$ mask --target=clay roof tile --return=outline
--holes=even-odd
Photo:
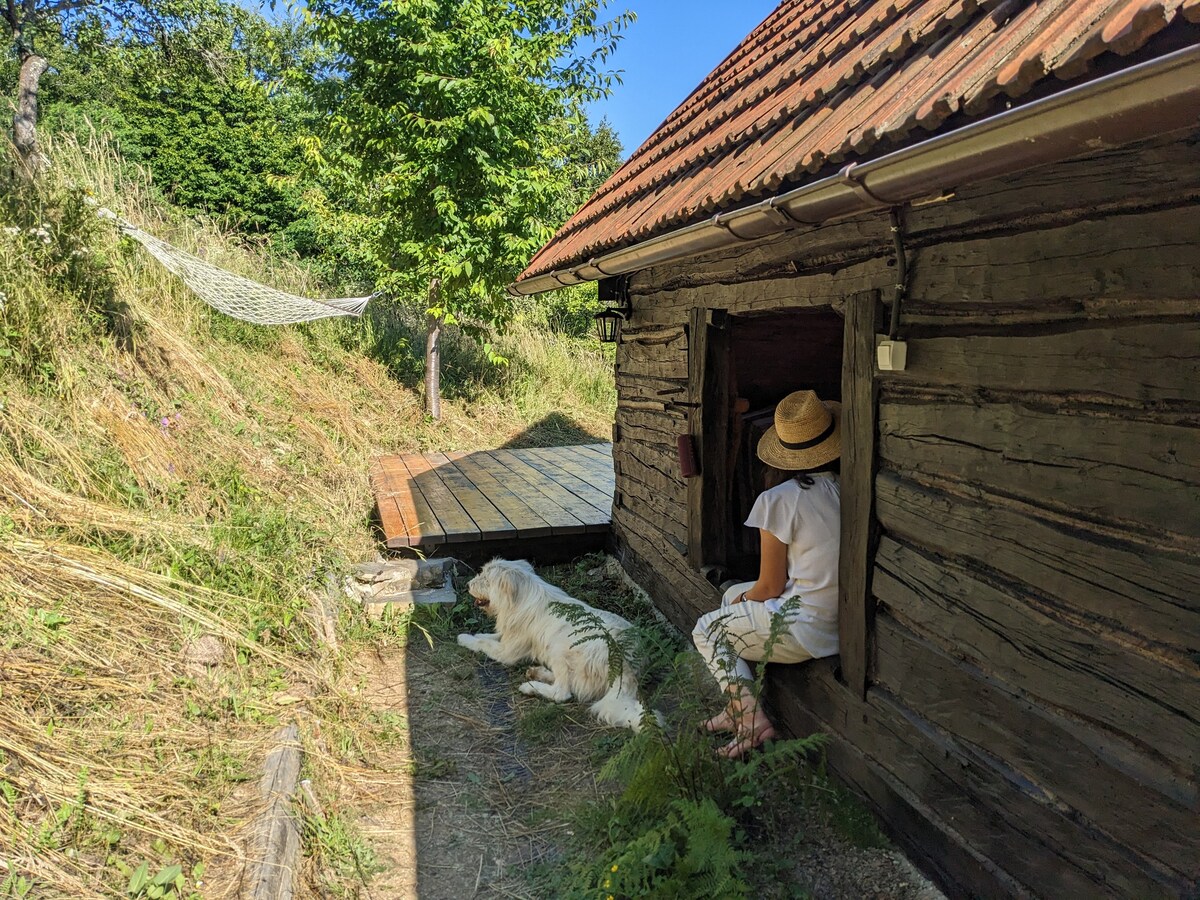
[[[674,111],[531,261],[521,279],[581,264],[596,256],[691,223],[718,210],[774,193],[784,186],[848,160],[902,144],[914,130],[935,134],[953,116],[989,114],[999,96],[1016,100],[1048,84],[1086,76],[1097,57],[1133,54],[1164,28],[1179,28],[1194,38],[1200,18],[1199,0],[894,0],[784,0]]]

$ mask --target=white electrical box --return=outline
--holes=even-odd
[[[877,363],[880,371],[904,371],[906,364],[906,343],[884,338],[877,343]]]

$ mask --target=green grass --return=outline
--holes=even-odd
[[[234,322],[199,302],[140,248],[95,217],[89,199],[224,268],[305,296],[339,294],[298,267],[162,205],[148,185],[101,141],[89,146],[48,140],[54,163],[41,183],[28,185],[0,166],[0,485],[0,644],[17,686],[0,694],[0,749],[16,778],[0,773],[1,895],[111,896],[169,887],[153,880],[176,865],[188,893],[195,866],[237,859],[247,822],[242,809],[273,728],[294,718],[322,722],[322,742],[305,733],[314,788],[336,810],[343,766],[400,742],[408,723],[372,713],[343,677],[349,657],[363,647],[385,649],[456,629],[476,615],[469,607],[438,620],[395,616],[374,623],[346,602],[338,611],[342,651],[323,650],[308,619],[311,592],[322,587],[326,570],[342,571],[375,553],[366,470],[375,454],[420,449],[464,449],[552,441],[567,434],[606,438],[614,404],[611,361],[589,343],[519,327],[495,340],[511,363],[496,369],[453,328],[447,333],[444,418],[431,423],[421,409],[418,313],[376,304],[369,318],[270,329]],[[313,825],[315,867],[331,875],[336,890],[354,896],[370,866],[347,815]],[[206,636],[224,648],[220,664],[192,672],[185,660],[189,645]]]

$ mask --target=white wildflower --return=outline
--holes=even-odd
[[[3,228],[4,234],[10,237],[15,237],[20,235],[21,231],[20,227],[11,226],[7,226]]]
[[[4,310],[8,302],[8,298],[6,293],[0,290],[0,313]]]

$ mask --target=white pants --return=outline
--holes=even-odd
[[[733,604],[741,593],[752,587],[755,581],[735,584],[724,593],[720,608],[699,617],[693,632],[693,642],[723,691],[727,691],[733,684],[748,685],[754,681],[747,661],[763,661],[773,615],[762,602],[748,600]],[[771,649],[769,661],[788,664],[806,661],[812,658],[788,628],[783,628]]]

